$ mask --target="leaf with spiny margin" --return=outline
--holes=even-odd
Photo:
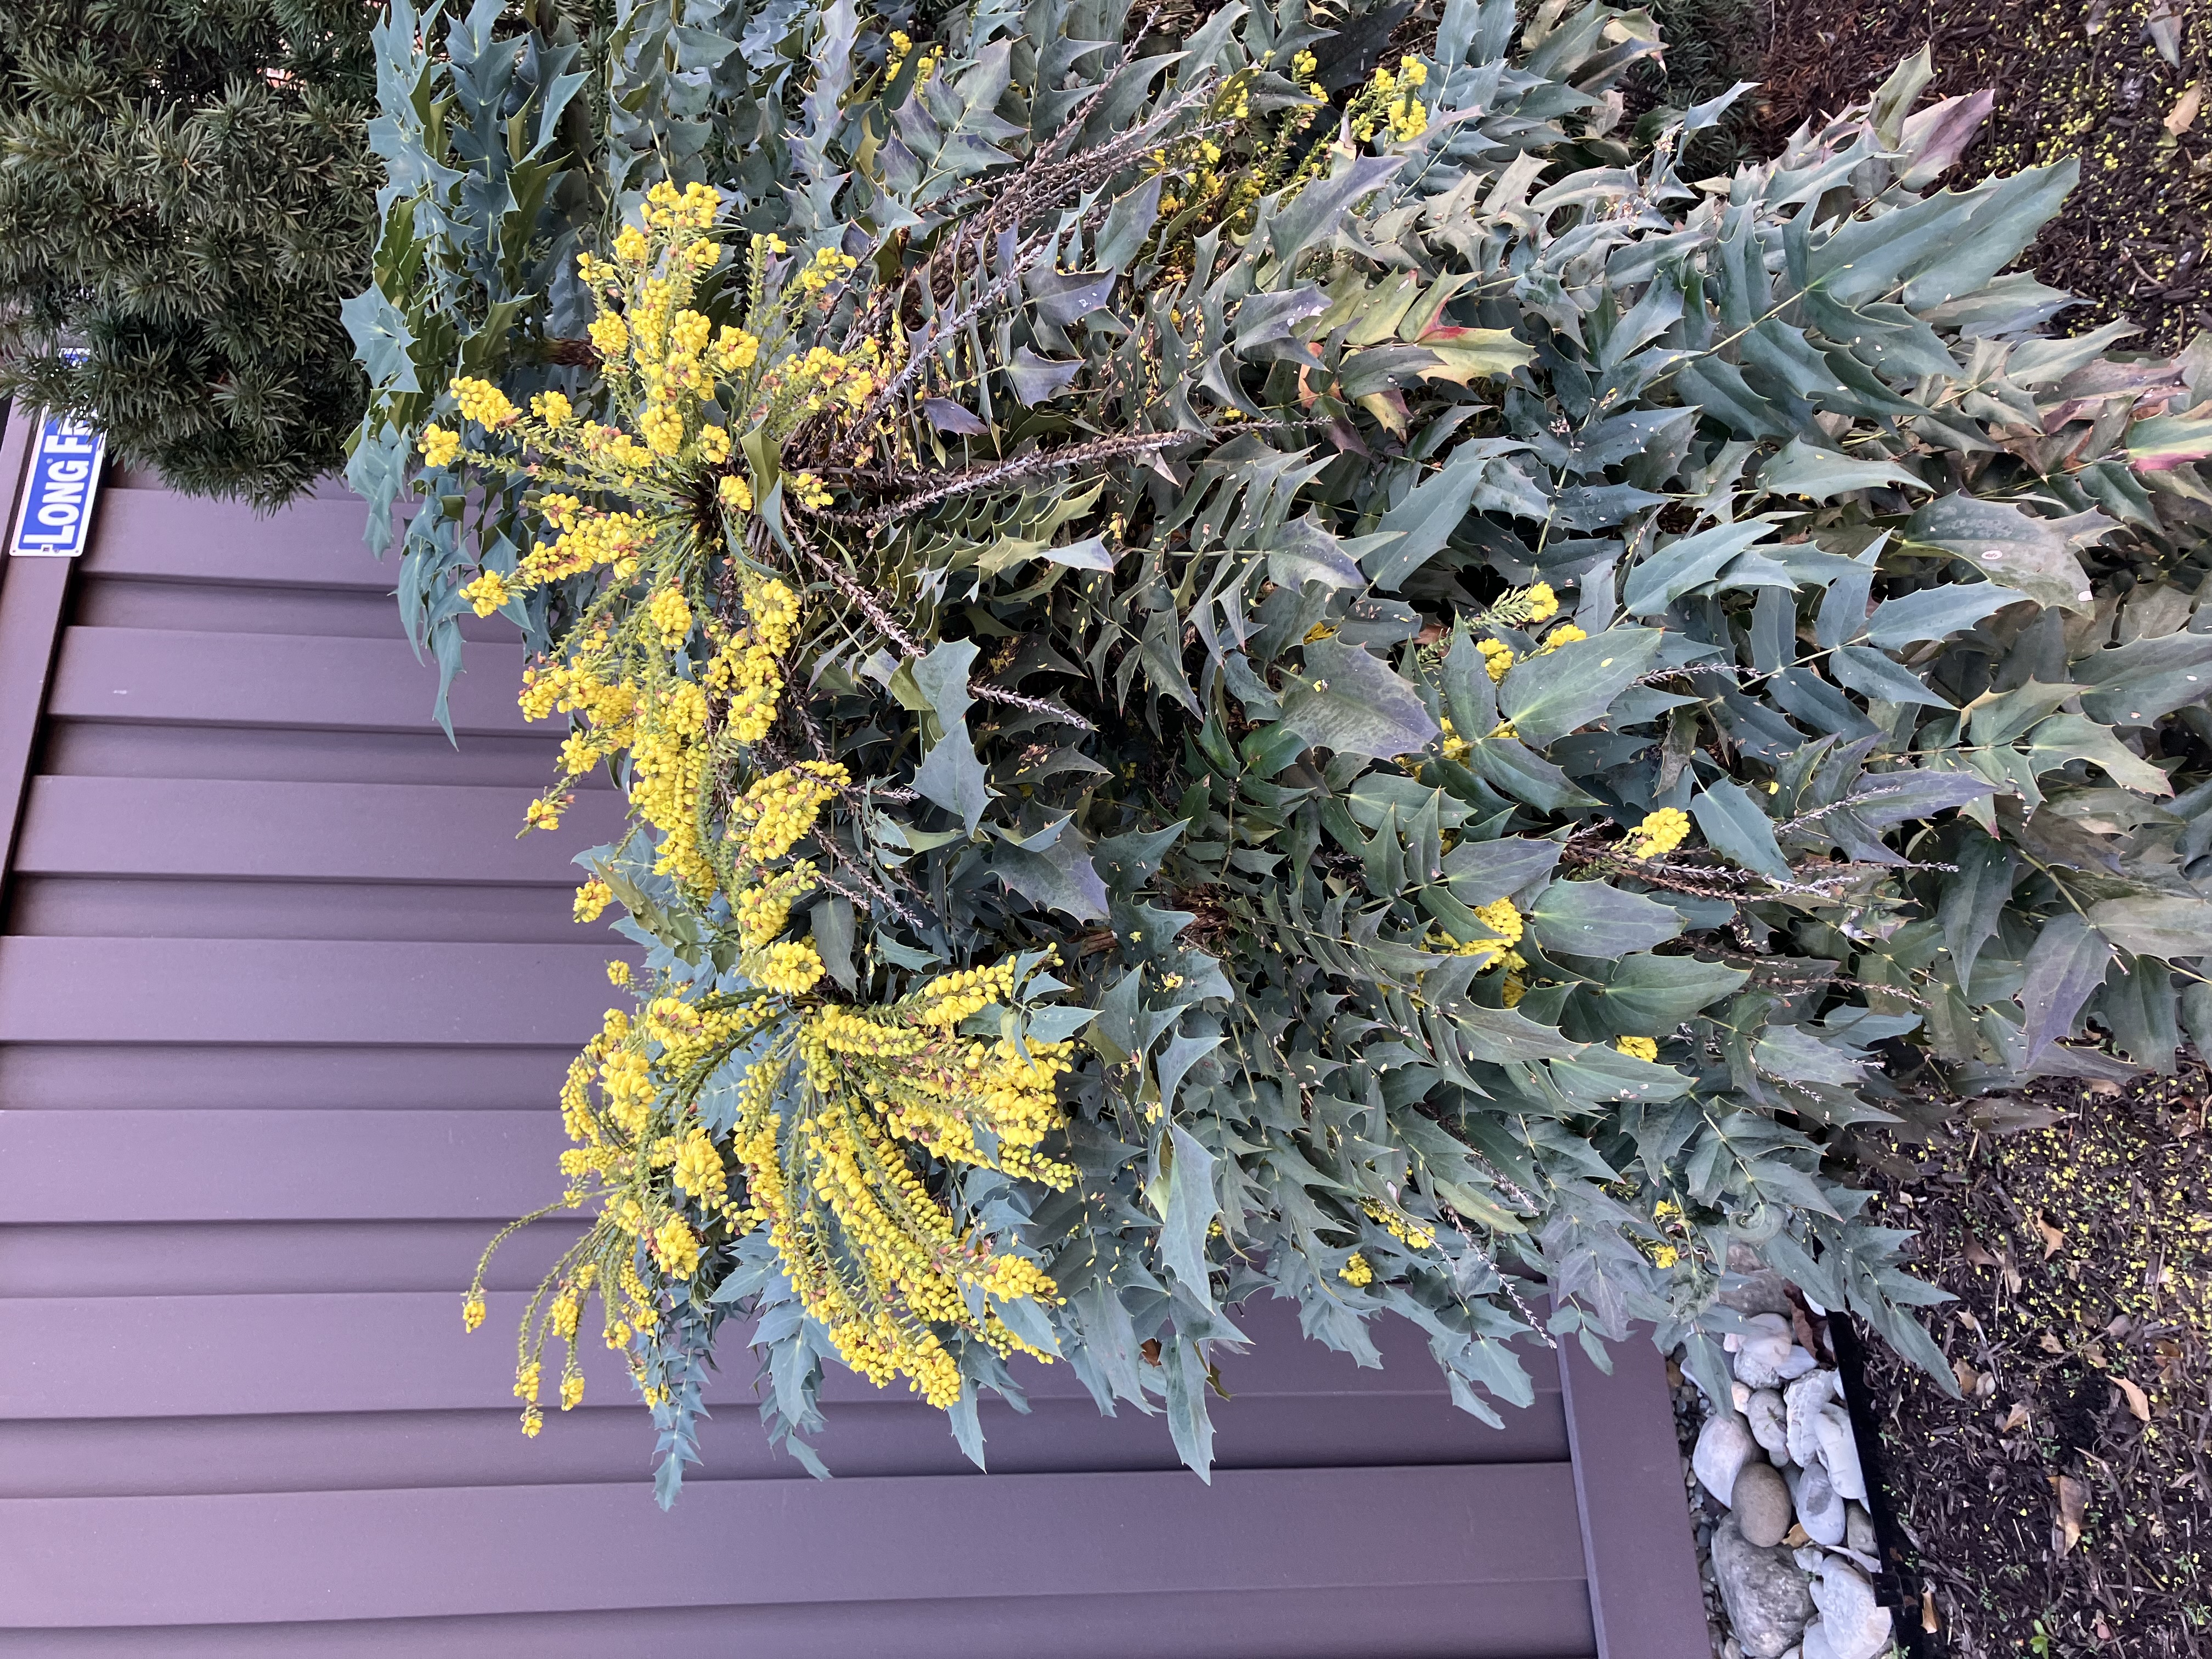
[[[1553,882],[1528,914],[1529,932],[1544,950],[1584,957],[1612,959],[1629,951],[1647,949],[1680,935],[1685,925],[1681,914],[1671,907],[1595,880]]]
[[[2077,759],[2087,760],[2104,769],[2117,783],[2152,795],[2166,796],[2173,792],[2165,772],[2128,749],[2109,728],[2075,715],[2061,714],[2041,721],[2028,736],[2027,747],[2029,763],[2038,776]]]
[[[1440,734],[1440,728],[1416,692],[1382,660],[1362,648],[1325,639],[1305,647],[1305,665],[1313,678],[1285,699],[1281,723],[1310,744],[1343,753],[1387,760],[1423,748]]]
[[[1498,706],[1521,740],[1540,749],[1603,716],[1623,690],[1651,666],[1664,640],[1661,630],[1621,626],[1517,661],[1498,686]]]
[[[1601,969],[1605,981],[1587,988],[1587,994],[1595,999],[1609,1024],[1623,1035],[1661,1036],[1715,1002],[1733,994],[1750,977],[1747,971],[1686,956],[1658,956],[1636,951]]]
[[[1911,541],[1942,550],[1969,562],[1993,580],[2011,586],[2046,607],[2086,613],[2092,601],[2089,585],[2075,552],[2057,521],[2035,518],[2014,505],[1954,492],[1923,505],[1905,522],[1903,533]]]
[[[2025,602],[2027,596],[2007,586],[1986,582],[1951,582],[1884,600],[1875,607],[1867,623],[1866,635],[1873,646],[1894,652],[1922,641],[1939,641],[1969,628],[2007,605]]]
[[[1135,831],[1100,840],[1092,849],[1092,860],[1109,887],[1117,895],[1132,893],[1158,870],[1169,848],[1188,827],[1187,821],[1179,821],[1157,831]]]
[[[1179,1124],[1170,1128],[1171,1152],[1160,1245],[1160,1258],[1201,1304],[1211,1304],[1206,1249],[1208,1231],[1220,1209],[1214,1182],[1215,1156]]]
[[[1891,460],[1861,460],[1795,439],[1761,467],[1758,479],[1759,486],[1771,494],[1806,497],[1820,502],[1861,489],[1891,486],[1926,490],[1931,487]]]
[[[2069,1034],[2083,1005],[2103,981],[2113,950],[2110,943],[2080,916],[2070,912],[2048,921],[2030,950],[2026,963],[2026,978],[2018,996],[2025,1014],[2025,1048],[2021,1070],[2030,1069],[2049,1048]]]
[[[2212,956],[2212,902],[2197,895],[2176,892],[2122,896],[2100,901],[2088,907],[2088,921],[2100,933],[2131,954],[2171,961],[2178,957]]]
[[[1279,585],[1298,592],[1306,581],[1318,581],[1334,588],[1354,589],[1364,586],[1367,580],[1359,565],[1344,551],[1340,541],[1310,514],[1285,523],[1262,544],[1267,554],[1269,578]]]
[[[1975,962],[1989,940],[1996,936],[2005,904],[2010,897],[2016,861],[2012,853],[1997,838],[1970,833],[1956,854],[1957,873],[1943,885],[1936,912],[1959,988],[1963,991],[1972,981]]]
[[[2181,708],[2204,702],[2212,693],[2212,635],[2183,630],[2095,651],[2072,665],[2072,677],[2085,686],[2081,706],[2091,719],[2113,725],[2146,726]]]
[[[1091,920],[1108,915],[1108,894],[1076,828],[1065,818],[1024,842],[1000,844],[991,855],[990,868],[1003,882],[1031,901],[1080,920]]]
[[[1630,571],[1621,598],[1624,609],[1632,615],[1653,615],[1664,611],[1674,600],[1721,575],[1726,567],[1747,550],[1773,535],[1775,526],[1761,520],[1747,523],[1721,525],[1674,540],[1642,561]]]
[[[1047,402],[1065,391],[1081,370],[1082,362],[1052,360],[1041,357],[1026,344],[1018,347],[1004,366],[1017,400],[1028,408]]]
[[[1881,652],[1865,646],[1844,645],[1830,653],[1829,675],[1838,684],[1870,698],[1898,704],[1920,704],[1948,709],[1954,707],[1949,700]]]
[[[1462,841],[1442,861],[1444,879],[1455,897],[1468,906],[1480,906],[1521,890],[1549,876],[1561,854],[1560,843],[1541,838],[1516,836],[1485,841]]]

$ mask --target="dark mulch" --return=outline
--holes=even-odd
[[[2212,9],[2201,0],[1764,0],[1771,28],[1759,131],[1768,154],[1802,120],[1863,99],[1899,60],[1930,42],[1938,74],[1928,97],[1995,88],[1996,111],[1951,181],[1957,185],[2075,155],[2082,160],[2081,182],[2060,219],[2046,229],[2031,255],[2038,276],[2092,302],[2065,316],[2075,328],[2125,315],[2147,331],[2130,344],[2172,351],[2212,320],[2212,283],[2205,271],[2212,227]],[[2178,136],[2166,125],[2193,82],[2206,103]],[[2179,64],[2166,62],[2150,33],[2154,19],[2172,17]]]
[[[2111,1092],[2113,1085],[2039,1082],[2024,1097],[1961,1104],[1924,1133],[1867,1147],[1886,1222],[1919,1230],[1917,1271],[1960,1298],[1927,1311],[1966,1398],[1957,1401],[1881,1347],[1864,1353],[1862,1399],[1875,1423],[1895,1536],[1893,1562],[1907,1601],[1924,1608],[1920,1652],[1965,1659],[2024,1654],[2156,1659],[2212,1656],[2212,1151],[2205,1068],[2191,1060],[2182,1074]]]

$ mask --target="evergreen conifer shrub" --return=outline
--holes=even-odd
[[[340,465],[367,391],[339,314],[339,301],[365,280],[380,177],[365,132],[375,89],[368,35],[376,12],[362,0],[13,0],[0,9],[0,394],[95,419],[125,465],[158,470],[173,488],[275,505]]]

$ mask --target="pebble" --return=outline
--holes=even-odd
[[[1846,1504],[1846,1547],[1855,1553],[1871,1559],[1879,1559],[1876,1534],[1870,1515],[1860,1504],[1855,1502]]]
[[[1778,1314],[1764,1313],[1749,1318],[1732,1367],[1738,1381],[1753,1389],[1768,1389],[1805,1374],[1818,1364],[1813,1355],[1795,1342],[1790,1322]]]
[[[1790,1528],[1792,1507],[1790,1491],[1781,1474],[1770,1462],[1753,1457],[1745,1462],[1734,1484],[1730,1506],[1744,1540],[1757,1547],[1778,1545]]]
[[[1795,1492],[1797,1518],[1808,1535],[1819,1544],[1832,1547],[1844,1543],[1848,1525],[1844,1499],[1834,1490],[1829,1471],[1817,1462],[1806,1466]]]
[[[1840,1397],[1840,1375],[1832,1370],[1819,1370],[1793,1380],[1783,1392],[1785,1402],[1786,1443],[1790,1459],[1802,1465],[1819,1457],[1819,1443],[1813,1423],[1822,1407]]]
[[[1720,1590],[1731,1626],[1747,1659],[1777,1659],[1798,1642],[1814,1609],[1805,1577],[1788,1551],[1778,1547],[1762,1548],[1748,1543],[1731,1516],[1715,1531],[1712,1555]]]
[[[1782,1395],[1772,1389],[1751,1391],[1744,1408],[1750,1431],[1757,1443],[1778,1462],[1789,1458],[1786,1426],[1786,1409]]]
[[[1814,1424],[1820,1459],[1836,1491],[1846,1498],[1863,1503],[1868,1498],[1855,1437],[1847,1411],[1841,1405],[1832,1403],[1822,1407]]]
[[[1758,1449],[1742,1419],[1730,1413],[1716,1414],[1708,1419],[1700,1431],[1692,1453],[1692,1464],[1698,1479],[1716,1500],[1724,1505],[1729,1503],[1739,1473]]]
[[[1880,1605],[1870,1581],[1853,1565],[1832,1558],[1825,1563],[1811,1584],[1810,1596],[1820,1616],[1803,1631],[1804,1659],[1875,1659],[1888,1649],[1892,1636],[1892,1617],[1889,1610]]]

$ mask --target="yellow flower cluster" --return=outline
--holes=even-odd
[[[732,806],[730,834],[733,839],[743,833],[745,856],[759,863],[780,858],[810,831],[822,805],[851,781],[845,768],[835,763],[807,762],[760,779]]]
[[[939,1161],[1007,1170],[1065,1188],[1074,1173],[1036,1150],[1061,1121],[1056,1093],[1069,1045],[1032,1043],[1025,1055],[1012,1043],[962,1040],[948,1030],[960,1010],[1012,993],[1012,965],[939,977],[896,1006],[863,1010],[827,1006],[804,1018],[791,1044],[755,1063],[742,1086],[730,1150],[744,1173],[749,1206],[734,1216],[738,1224],[765,1224],[793,1285],[848,1364],[881,1385],[901,1375],[931,1403],[948,1407],[958,1398],[961,1377],[936,1328],[963,1329],[1002,1353],[1026,1347],[987,1300],[1056,1299],[1056,1287],[1039,1267],[964,1228],[913,1166],[909,1147]]]
[[[1656,1061],[1657,1057],[1657,1044],[1655,1039],[1638,1036],[1623,1036],[1616,1039],[1614,1048],[1623,1054],[1645,1061]]]
[[[1472,751],[1472,744],[1456,732],[1449,717],[1444,717],[1440,722],[1440,750],[1445,758],[1457,762],[1465,760]]]
[[[1364,1254],[1354,1252],[1339,1271],[1339,1276],[1355,1287],[1363,1287],[1372,1282],[1374,1276],[1372,1268]]]
[[[1466,941],[1453,947],[1455,954],[1483,958],[1477,971],[1486,972],[1501,963],[1516,970],[1525,965],[1523,958],[1512,948],[1522,938],[1526,924],[1510,898],[1502,898],[1474,908],[1473,915],[1492,937]]]
[[[893,29],[887,37],[890,49],[885,72],[886,82],[896,80],[914,47],[914,42],[903,30]],[[931,76],[941,56],[941,52],[926,47],[915,65],[915,85],[918,87]]]
[[[461,448],[461,438],[457,432],[432,424],[425,427],[418,439],[418,446],[428,465],[436,468],[450,465]]]
[[[796,279],[799,287],[808,294],[819,294],[851,274],[858,266],[858,258],[834,249],[825,247],[817,250],[809,263],[800,270]]]
[[[471,377],[459,377],[452,381],[450,388],[462,417],[493,430],[509,426],[520,418],[520,412],[501,389],[489,381]]]
[[[822,977],[825,968],[814,945],[805,942],[783,942],[769,945],[756,956],[747,957],[744,964],[749,975],[766,989],[781,994],[794,996],[805,994]]]
[[[1387,129],[1391,141],[1406,143],[1422,136],[1427,129],[1427,110],[1417,95],[1427,79],[1426,65],[1408,54],[1401,57],[1397,71],[1379,66],[1369,84],[1353,99],[1346,112],[1353,137],[1365,143]]]
[[[1365,1213],[1401,1243],[1416,1250],[1432,1249],[1436,1242],[1434,1233],[1414,1219],[1373,1200],[1363,1200],[1362,1205]]]
[[[1688,816],[1676,808],[1662,808],[1647,815],[1622,844],[1631,856],[1641,860],[1658,859],[1677,848],[1686,839],[1692,826]]]
[[[1510,646],[1497,639],[1486,639],[1478,642],[1478,648],[1485,659],[1485,665],[1491,681],[1495,684],[1502,681],[1515,662],[1515,653]]]

